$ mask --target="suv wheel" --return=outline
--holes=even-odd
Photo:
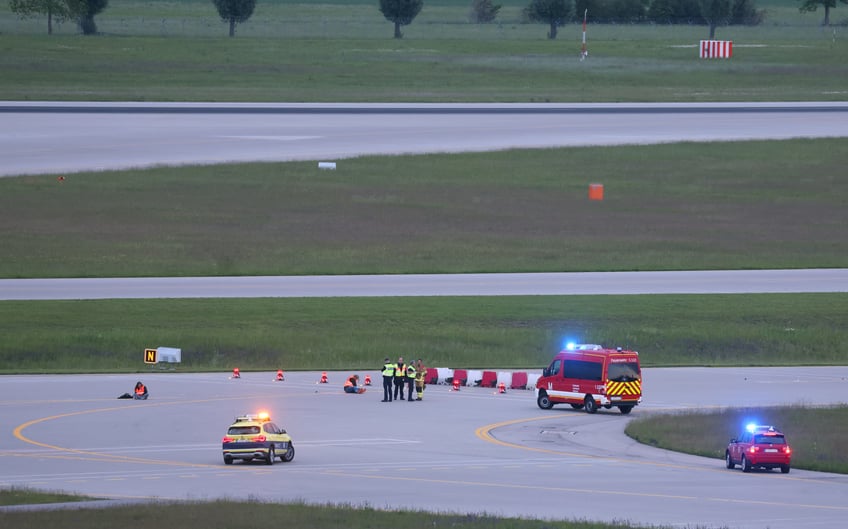
[[[784,474],[786,474],[790,472],[790,465],[786,464],[787,465],[781,465],[781,472]]]
[[[741,461],[741,463],[742,471],[746,473],[750,472],[752,468],[747,458],[743,455]]]
[[[735,464],[732,460],[731,454],[727,451],[725,456],[726,466],[727,469],[734,469],[736,465]]]
[[[275,454],[274,446],[272,444],[269,448],[269,450],[265,461],[267,465],[272,465],[274,464]]]

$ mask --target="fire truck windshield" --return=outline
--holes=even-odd
[[[608,368],[608,379],[612,381],[621,382],[629,382],[639,380],[640,372],[638,364],[635,362],[628,362],[626,363],[611,363]]]

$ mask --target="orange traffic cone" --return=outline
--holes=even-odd
[[[503,382],[502,382],[498,384],[498,393],[505,393],[506,391],[505,383]]]
[[[234,368],[232,374],[231,378],[236,379],[240,378],[240,372],[239,368]]]
[[[327,374],[326,372],[322,372],[321,377],[319,382],[323,384],[324,383],[328,383],[328,379]]]
[[[452,384],[452,390],[455,391],[460,391],[461,382],[458,378],[454,378]]]
[[[370,375],[366,375],[364,379],[364,385],[369,386],[372,384],[371,378]]]
[[[282,370],[278,370],[276,374],[276,381],[284,381],[284,374]]]

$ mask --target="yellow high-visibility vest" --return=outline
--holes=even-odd
[[[394,376],[396,368],[396,364],[392,363],[386,363],[388,364],[384,364],[384,366],[382,370],[382,375],[385,376]]]
[[[411,364],[406,367],[406,374],[407,378],[411,379],[415,379],[416,375],[416,371],[415,367]]]

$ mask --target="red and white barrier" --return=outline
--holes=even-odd
[[[732,41],[708,40],[700,40],[700,58],[732,58],[732,48],[733,46]]]

